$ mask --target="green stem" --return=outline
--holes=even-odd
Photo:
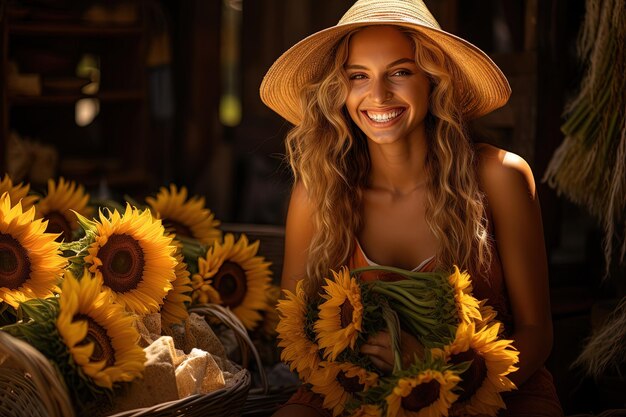
[[[399,268],[388,266],[384,266],[374,265],[365,267],[357,268],[350,271],[353,274],[357,274],[362,272],[373,271],[381,271],[395,273],[410,279],[419,280],[424,280],[430,282],[439,278],[441,276],[436,273],[427,272],[409,271]]]
[[[426,310],[412,304],[410,301],[394,292],[388,290],[381,286],[377,285],[372,285],[372,291],[379,294],[383,295],[404,305],[408,308],[414,311],[418,314],[422,314],[425,315],[429,314],[429,310]]]
[[[415,297],[412,293],[408,291],[404,288],[398,286],[393,283],[386,283],[382,282],[379,284],[387,289],[395,292],[406,298],[415,304],[422,307],[427,308],[434,308],[436,305],[436,300],[427,301],[421,300]]]
[[[424,315],[420,315],[420,313],[416,313],[413,309],[407,308],[401,305],[396,304],[391,307],[400,312],[408,318],[420,323],[420,325],[437,326],[441,324],[440,322],[436,320],[429,316]]]
[[[428,333],[425,329],[418,325],[417,326],[415,321],[409,320],[405,320],[404,325],[403,323],[404,326],[409,332],[412,335],[420,338],[424,336]]]
[[[402,370],[402,361],[400,349],[401,344],[400,341],[400,323],[396,312],[392,310],[389,306],[383,306],[383,317],[387,325],[388,330],[390,334],[391,340],[391,346],[394,356],[394,360],[393,373],[396,374]]]
[[[428,289],[433,287],[433,282],[422,280],[417,280],[409,278],[396,281],[375,281],[380,283],[389,284],[404,288],[411,288]]]
[[[417,336],[423,336],[431,332],[421,323],[421,319],[418,317],[411,311],[400,306],[395,306],[394,310],[405,319],[405,325],[410,328],[412,333]]]
[[[396,306],[392,306],[393,310],[400,315],[411,325],[418,330],[418,334],[423,335],[430,333],[429,327],[436,326],[440,324],[435,321],[418,315],[409,309],[406,308],[399,305],[394,305]]]

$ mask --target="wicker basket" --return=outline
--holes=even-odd
[[[241,415],[246,416],[269,416],[288,400],[297,389],[297,385],[279,386],[270,387],[265,370],[258,352],[247,331],[239,319],[234,316],[227,308],[218,305],[210,304],[206,304],[201,306],[193,307],[188,311],[201,315],[211,315],[216,317],[230,328],[234,330],[239,345],[242,349],[242,362],[244,367],[248,367],[249,357],[251,353],[258,369],[260,382],[261,387],[256,387],[251,389],[241,411]]]
[[[74,417],[75,415],[63,380],[48,360],[37,350],[30,345],[0,330],[0,417]],[[251,383],[251,374],[246,370],[235,364],[236,369],[242,370],[230,386],[205,394],[199,394],[149,407],[130,410],[115,414],[109,417],[137,417],[141,416],[160,417],[182,416],[189,417],[222,417],[239,416],[247,398]],[[215,316],[235,332],[242,351],[257,353],[242,324],[230,310],[216,305],[204,305],[193,310],[199,314]],[[263,392],[268,392],[267,380],[262,370]]]
[[[11,336],[7,332],[0,331],[0,415],[15,417],[73,417],[74,413],[71,403],[67,395],[67,390],[64,383],[48,360],[37,350],[29,344]]]
[[[217,390],[207,394],[199,394],[190,396],[182,399],[164,403],[161,403],[151,407],[137,409],[115,414],[109,417],[139,417],[143,416],[158,417],[183,416],[196,417],[212,416],[219,417],[223,416],[230,417],[235,417],[241,415],[241,410],[247,397],[251,382],[250,374],[247,370],[239,374],[240,376],[230,387]]]

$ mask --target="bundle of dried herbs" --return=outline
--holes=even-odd
[[[602,224],[604,231],[604,250],[607,276],[615,253],[619,249],[619,261],[623,263],[626,252],[626,29],[626,3],[622,0],[587,0],[585,17],[578,40],[578,52],[581,59],[587,66],[578,95],[569,103],[565,110],[566,122],[560,127],[566,138],[556,151],[545,173],[544,180],[552,187],[576,203],[585,206]]]

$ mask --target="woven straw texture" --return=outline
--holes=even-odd
[[[8,417],[28,417],[32,416],[51,417],[73,417],[74,413],[64,383],[48,360],[38,351],[27,343],[17,339],[4,332],[0,331],[0,415]]]
[[[0,330],[0,417],[74,417],[74,412],[62,379],[47,359],[38,351],[28,344]],[[237,375],[231,386],[205,394],[194,395],[178,400],[160,404],[150,407],[131,410],[115,414],[110,417],[138,417],[142,416],[159,417],[227,417],[240,415],[250,389],[252,379],[249,371],[244,370]],[[261,362],[243,325],[229,309],[215,305],[205,305],[192,310],[197,313],[216,317],[235,332],[242,352],[252,351],[256,359]],[[267,377],[260,365],[262,386],[261,393],[268,393]],[[237,369],[243,369],[236,365]]]
[[[292,47],[276,60],[265,76],[260,88],[261,99],[266,105],[296,126],[302,121],[303,113],[299,97],[303,86],[312,81],[320,79],[333,58],[333,50],[338,41],[349,32],[355,29],[371,25],[395,25],[412,29],[432,39],[446,54],[456,69],[457,74],[452,74],[464,114],[468,119],[479,117],[505,105],[511,93],[508,81],[500,70],[486,54],[474,45],[454,35],[440,29],[439,25],[421,0],[358,0],[346,13],[337,25],[323,30],[309,36]]]

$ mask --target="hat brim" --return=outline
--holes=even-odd
[[[419,32],[432,39],[446,53],[449,58],[465,76],[465,82],[457,85],[461,107],[466,118],[470,119],[482,116],[506,104],[511,92],[507,79],[498,67],[482,50],[461,38],[447,32],[410,22],[403,22],[397,21],[357,22],[338,25],[316,32],[296,44],[280,56],[269,69],[260,85],[260,97],[265,104],[292,124],[297,125],[302,121],[299,102],[299,96],[302,87],[318,77],[326,69],[333,50],[340,39],[354,29],[375,25],[389,25],[405,27]]]

